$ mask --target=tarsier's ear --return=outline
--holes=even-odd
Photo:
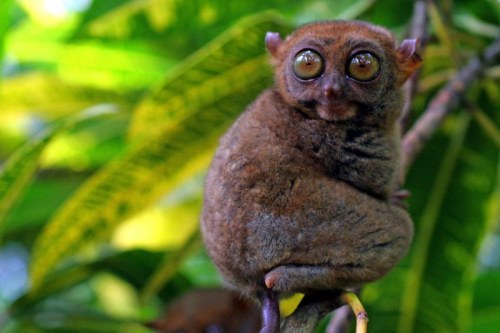
[[[267,32],[265,37],[265,41],[266,47],[269,53],[274,57],[276,57],[278,52],[278,49],[282,42],[280,34],[276,32]]]
[[[405,39],[401,44],[397,50],[397,63],[399,70],[398,80],[398,84],[401,85],[421,66],[423,60],[421,55],[420,42],[418,39]]]

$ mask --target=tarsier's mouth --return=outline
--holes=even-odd
[[[326,104],[320,103],[316,104],[315,108],[318,115],[323,119],[329,121],[334,121],[345,120],[354,117],[356,114],[356,105],[352,103],[347,102],[343,103],[331,103],[324,103]]]
[[[313,118],[317,117],[324,120],[329,121],[340,121],[349,119],[355,116],[357,108],[356,104],[349,102],[342,102],[330,100],[323,101],[319,102],[316,99],[311,101],[301,101],[300,104],[305,110],[308,115]]]

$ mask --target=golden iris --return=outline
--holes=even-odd
[[[301,51],[295,56],[293,64],[293,71],[296,77],[303,80],[307,80],[315,78],[320,76],[323,72],[324,67],[324,63],[323,59],[320,54],[310,49],[305,50]]]
[[[371,53],[367,52],[362,52],[356,54],[350,58],[347,68],[347,72],[348,76],[356,80],[364,82],[371,81],[375,79],[378,75],[380,71],[380,65],[379,61],[376,56]]]

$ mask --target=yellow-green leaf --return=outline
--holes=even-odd
[[[191,65],[182,65],[178,72],[171,75],[185,80],[167,80],[167,84],[158,90],[141,105],[144,114],[155,114],[164,109],[171,118],[152,121],[150,117],[145,117],[148,121],[141,121],[143,133],[140,138],[124,156],[105,167],[88,180],[63,206],[49,222],[35,243],[31,268],[32,288],[39,288],[47,275],[59,262],[70,254],[78,253],[84,246],[105,239],[117,224],[152,204],[179,184],[207,167],[219,137],[223,132],[255,97],[260,92],[272,82],[272,77],[263,46],[252,42],[252,38],[243,38],[259,33],[263,42],[265,30],[280,31],[287,28],[275,16],[262,15],[247,21],[226,33],[236,39],[231,43],[226,39],[218,40],[224,48],[212,44],[199,53],[205,57],[199,63],[213,64],[213,70],[209,73]],[[232,62],[238,64],[218,75],[221,65],[214,66],[221,59],[218,53],[221,49],[239,59]],[[180,95],[168,95],[179,88],[177,84],[190,93]],[[189,105],[179,112],[183,105]]]
[[[66,82],[54,75],[34,72],[35,73],[25,74],[9,78],[3,81],[0,91],[0,108],[3,113],[36,113],[43,114],[44,118],[48,119],[52,119],[67,115],[98,104],[109,103],[116,104],[123,108],[129,108],[132,103],[132,99],[129,94],[122,94],[114,92],[108,90],[96,89]]]

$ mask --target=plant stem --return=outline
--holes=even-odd
[[[353,292],[343,292],[340,297],[345,304],[349,305],[353,312],[356,317],[356,333],[366,333],[367,331],[368,316],[357,295]]]

